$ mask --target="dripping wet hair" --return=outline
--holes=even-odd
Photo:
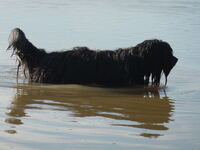
[[[8,48],[13,50],[13,55],[16,55],[18,63],[18,67],[17,71],[21,67],[28,72],[28,77],[31,82],[33,82],[63,84],[97,84],[114,86],[117,85],[129,85],[140,84],[147,85],[151,83],[153,85],[159,85],[162,73],[164,74],[166,79],[165,84],[167,83],[167,78],[170,72],[175,65],[178,59],[173,55],[173,51],[171,47],[167,42],[160,40],[156,39],[150,40],[146,40],[140,43],[135,46],[126,48],[121,48],[114,50],[92,50],[86,47],[74,47],[73,49],[64,51],[53,52],[47,53],[44,49],[40,49],[34,46],[26,37],[23,31],[18,28],[14,28],[11,32],[9,36],[9,44]]]

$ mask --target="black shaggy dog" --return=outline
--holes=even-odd
[[[9,45],[8,49],[13,48],[13,55],[17,55],[18,65],[17,74],[21,65],[24,70],[28,71],[30,81],[43,83],[47,83],[66,84],[70,83],[75,84],[96,84],[112,86],[120,85],[124,85],[143,84],[148,85],[151,76],[151,81],[152,85],[159,85],[162,72],[164,73],[167,82],[167,77],[172,69],[175,65],[178,59],[173,56],[173,51],[168,43],[160,40],[147,40],[133,47],[126,48],[122,49],[118,49],[114,51],[109,50],[99,51],[90,50],[89,48],[85,47],[74,47],[72,50],[56,52],[47,53],[44,49],[39,49],[32,44],[26,37],[23,31],[18,28],[14,28],[11,32],[9,36]]]

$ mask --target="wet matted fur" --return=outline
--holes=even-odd
[[[116,50],[103,50],[99,51],[91,50],[86,47],[75,47],[71,50],[56,52],[52,52],[48,53],[43,49],[39,49],[32,44],[26,37],[23,31],[18,28],[14,28],[11,32],[9,36],[9,45],[8,49],[13,48],[13,54],[17,56],[18,63],[18,71],[19,67],[23,67],[23,69],[28,71],[30,81],[35,82],[45,83],[68,84],[97,84],[114,86],[119,85],[149,84],[150,76],[152,85],[159,85],[162,72],[164,73],[167,82],[167,78],[171,70],[175,65],[178,59],[173,55],[173,51],[169,44],[161,40],[153,39],[155,40],[147,40],[139,44],[134,47],[125,48],[121,48]]]

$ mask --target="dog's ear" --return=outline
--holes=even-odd
[[[172,56],[167,60],[167,63],[166,61],[163,69],[163,70],[165,77],[166,81],[165,82],[165,86],[167,83],[167,78],[169,74],[172,69],[176,64],[178,60],[176,57]]]

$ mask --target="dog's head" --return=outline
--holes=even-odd
[[[165,76],[166,81],[165,82],[165,86],[167,83],[167,78],[169,74],[172,69],[176,64],[178,60],[178,58],[174,57],[176,56],[170,55],[166,61],[167,61],[164,65],[163,71]]]
[[[175,56],[171,56],[171,59],[170,57],[168,64],[167,62],[167,66],[166,64],[164,68],[163,71],[166,77],[167,76],[168,76],[173,67],[175,66],[178,60]]]
[[[23,31],[21,29],[17,28],[13,29],[9,35],[8,41],[9,45],[7,49],[7,50],[9,49],[13,49],[13,55],[16,51],[17,52],[23,49],[23,47],[24,47],[27,40],[25,35]]]

